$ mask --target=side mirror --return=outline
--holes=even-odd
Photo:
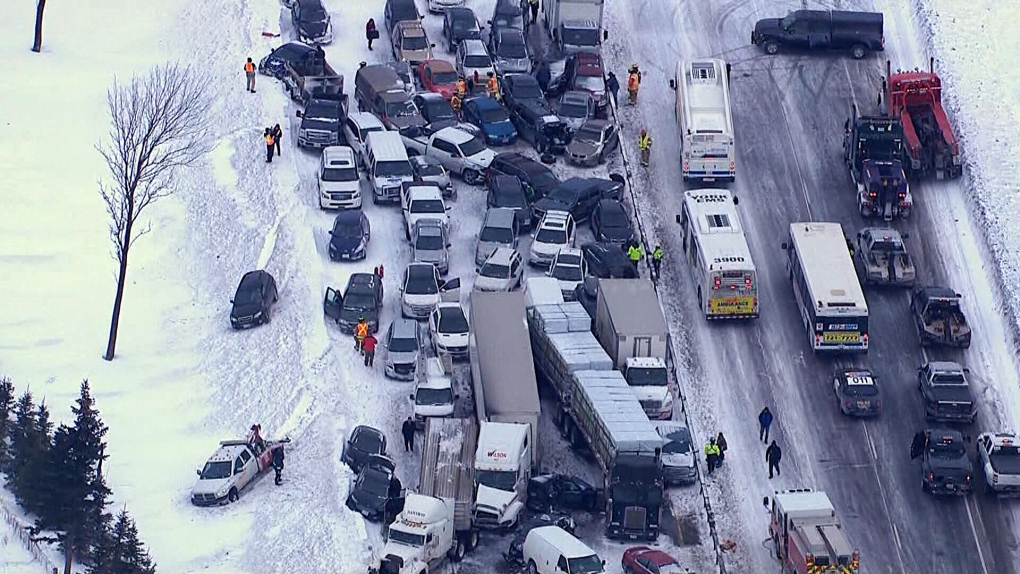
[[[601,560],[601,561],[603,568],[606,564],[606,560],[602,559],[604,560]]]
[[[763,498],[763,505],[766,507],[770,506],[769,505],[770,500],[767,496]]]
[[[491,27],[492,23],[492,20],[488,20],[486,21]]]
[[[452,209],[451,206],[445,206],[445,210],[448,211],[450,211]]]
[[[675,217],[675,221],[677,224],[681,224],[682,218],[680,214],[676,214]]]
[[[297,116],[295,117],[301,118],[303,117],[303,113],[302,110],[296,110],[295,115]]]
[[[430,45],[431,48],[436,48],[436,44],[433,43],[431,44]]]
[[[460,395],[458,394],[454,394],[454,400],[458,400],[460,399]]]
[[[202,476],[200,475],[202,474],[200,469],[196,469],[196,473],[198,476]]]
[[[788,248],[788,244],[785,242],[784,241],[781,245],[781,247],[783,250],[787,250]]]
[[[739,200],[737,196],[733,196],[733,203],[735,206],[739,204]]]
[[[416,394],[412,393],[409,395],[409,399],[412,401],[416,400],[415,399],[415,395]]]
[[[970,374],[970,369],[966,367],[963,368],[964,373]]]
[[[677,85],[676,80],[674,79],[670,79],[668,82],[670,88],[675,90]]]
[[[331,230],[329,230],[328,233],[331,237],[333,235],[333,231]]]
[[[230,299],[230,303],[232,304],[234,303],[234,299]]]
[[[448,243],[446,245],[447,248],[451,248],[452,246],[452,244]]]

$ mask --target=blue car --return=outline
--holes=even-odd
[[[333,227],[329,233],[331,237],[328,249],[329,258],[334,261],[343,260],[360,260],[365,258],[367,254],[367,246],[371,236],[369,221],[366,215],[360,210],[349,210],[340,212],[335,219]]]
[[[518,136],[517,130],[511,121],[508,113],[504,107],[487,95],[468,99],[463,103],[462,110],[464,120],[480,128],[485,138],[487,145],[493,146],[514,144]]]

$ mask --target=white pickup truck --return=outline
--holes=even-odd
[[[986,432],[978,436],[977,443],[977,448],[981,465],[984,470],[987,491],[991,494],[996,494],[1001,496],[1020,497],[1020,441],[1016,435],[1011,433],[996,433]]]
[[[285,438],[281,440],[270,440],[251,443],[245,440],[235,440],[221,441],[220,446],[207,461],[203,469],[197,471],[199,478],[192,489],[191,502],[197,506],[212,506],[236,502],[241,492],[272,467],[273,455],[276,450],[282,450],[291,439]]]
[[[449,172],[459,174],[466,183],[473,185],[481,183],[488,168],[495,157],[495,152],[485,146],[483,142],[472,133],[460,127],[446,127],[428,136],[408,137],[403,135],[402,139],[409,155],[422,155],[436,158]]]

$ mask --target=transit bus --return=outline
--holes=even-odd
[[[670,85],[675,91],[675,114],[680,134],[680,143],[682,159],[682,175],[684,182],[690,179],[710,181],[720,180],[735,181],[735,151],[733,121],[731,116],[727,64],[719,58],[677,62],[674,78],[670,80]]]
[[[851,256],[847,239],[839,223],[799,222],[790,224],[788,241],[781,246],[786,252],[787,268],[811,347],[816,352],[867,352],[869,310]]]
[[[698,305],[708,319],[755,318],[759,313],[757,274],[736,209],[736,201],[727,189],[700,189],[685,191],[681,214],[677,218],[682,230],[682,244],[686,260],[697,288]]]

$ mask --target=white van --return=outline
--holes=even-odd
[[[523,558],[528,567],[529,574],[595,574],[604,572],[605,562],[589,547],[572,535],[557,526],[546,526],[532,529],[526,537],[523,547]]]
[[[402,183],[414,181],[413,172],[403,142],[398,132],[372,132],[368,134],[366,148],[366,159],[368,176],[373,188],[373,202],[378,204],[383,202],[400,203]]]
[[[359,170],[355,162],[355,156],[353,150],[346,146],[331,146],[323,148],[318,175],[319,204],[322,209],[356,209],[361,207],[362,201]]]
[[[359,166],[366,167],[367,141],[368,135],[373,132],[382,132],[387,131],[381,121],[374,115],[368,112],[352,112],[348,116],[343,129],[347,144],[353,149]]]

